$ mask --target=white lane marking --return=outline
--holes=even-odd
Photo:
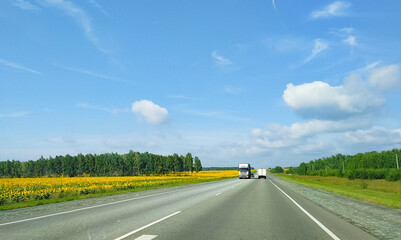
[[[134,240],[149,240],[153,239],[157,237],[157,235],[143,235],[139,237]]]
[[[213,196],[218,196],[222,193],[218,193]]]
[[[94,206],[86,207],[67,211],[51,214],[36,217],[25,219],[9,222],[4,223],[0,223],[0,226],[10,225],[12,224],[30,221],[55,216],[71,213],[90,209],[107,206],[135,200],[151,197],[167,194],[172,193],[188,190],[189,189],[179,189],[179,190],[163,192],[161,193],[153,194],[139,197],[122,200],[114,202],[107,203]],[[196,189],[212,183],[206,183],[201,186],[190,188],[191,189]]]
[[[174,213],[160,219],[153,222],[142,227],[135,230],[124,235],[120,237],[115,239],[116,240],[121,240],[131,235],[136,233],[153,225],[162,221],[175,215],[180,213],[182,211],[178,211]]]
[[[287,194],[274,183],[269,179],[270,182],[279,190],[288,198],[299,208],[310,218],[333,239],[336,240],[342,240],[339,238],[332,232],[320,222],[308,212],[302,207],[294,200]]]

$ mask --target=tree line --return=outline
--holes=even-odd
[[[41,157],[35,161],[31,160],[22,162],[14,160],[0,161],[0,177],[32,177],[55,176],[68,176],[72,177],[85,175],[94,176],[131,176],[157,174],[166,174],[174,172],[176,173],[190,171],[198,171],[202,170],[202,164],[198,157],[193,158],[191,153],[187,153],[185,156],[176,154],[166,156],[148,153],[149,152],[142,153],[131,151],[126,154],[109,153],[101,154],[79,154],[75,156],[68,155],[51,157],[47,158]]]
[[[346,155],[338,154],[334,156],[313,160],[307,163],[303,162],[297,167],[291,167],[287,173],[294,173],[302,175],[319,176],[333,176],[346,177],[350,179],[386,179],[390,181],[396,181],[401,179],[401,174],[399,169],[401,154],[401,149],[393,149],[389,151],[376,152],[376,151],[364,153],[359,153],[355,155]]]
[[[203,167],[202,170],[205,171],[216,171],[231,170],[238,170],[238,167]]]

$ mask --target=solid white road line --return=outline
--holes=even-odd
[[[308,212],[302,207],[294,200],[287,194],[274,183],[269,179],[270,182],[279,190],[288,198],[299,208],[310,218],[333,239],[336,240],[342,240],[339,238],[332,232],[320,222]]]
[[[180,213],[182,211],[178,211],[174,213],[160,219],[153,222],[142,227],[135,230],[124,235],[120,237],[115,239],[116,240],[121,240],[131,235],[136,233],[153,225],[162,221],[175,215]]]
[[[153,239],[157,237],[157,235],[143,235],[139,237],[134,240],[149,240]]]

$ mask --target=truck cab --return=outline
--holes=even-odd
[[[251,177],[251,167],[249,163],[240,163],[238,167],[239,173],[239,179],[250,179]]]

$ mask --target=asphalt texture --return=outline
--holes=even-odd
[[[281,189],[293,199],[339,239],[376,239],[369,234],[326,210],[274,180],[276,187],[270,179],[232,179],[222,181],[120,195],[109,197],[68,202],[0,212],[0,239],[122,239],[184,239],[334,239],[326,232],[281,191],[277,187]]]

